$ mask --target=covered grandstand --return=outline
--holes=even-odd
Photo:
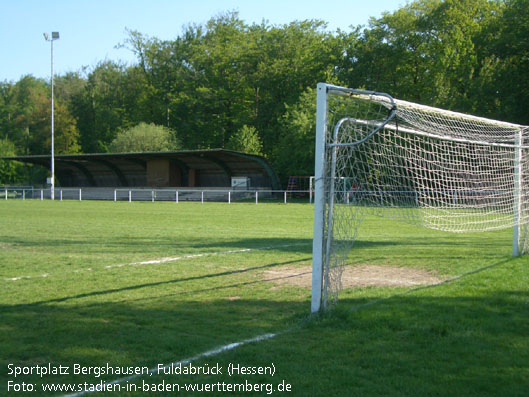
[[[234,181],[247,181],[246,188],[252,189],[281,190],[278,177],[266,159],[260,156],[252,155],[221,149],[147,153],[119,153],[64,155],[55,155],[55,169],[56,185],[61,187],[100,188],[231,188]],[[14,160],[50,168],[50,155],[33,155],[27,156],[2,157],[3,160]]]

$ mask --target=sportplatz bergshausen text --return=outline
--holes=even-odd
[[[276,370],[274,363],[260,366],[245,365],[238,363],[229,363],[223,366],[216,362],[214,365],[206,364],[196,366],[189,362],[181,362],[169,364],[160,363],[154,368],[149,368],[145,366],[114,366],[107,363],[101,366],[85,366],[81,364],[65,365],[45,364],[26,366],[18,366],[14,364],[8,364],[7,369],[8,380],[7,387],[7,392],[64,392],[68,393],[112,391],[119,392],[193,392],[262,392],[269,394],[276,392],[292,392],[292,386],[284,380],[273,383],[254,383],[249,380],[251,376],[255,375],[267,376],[274,377]],[[249,377],[242,382],[232,383],[222,381],[206,383],[171,383],[163,379],[153,382],[138,378],[150,377],[158,375],[167,376],[204,375],[208,376],[225,375],[231,376],[242,376]],[[71,383],[46,383],[38,384],[21,381],[29,376],[36,376],[43,378],[72,375],[96,378],[91,381]],[[115,380],[103,380],[98,378],[114,375]]]

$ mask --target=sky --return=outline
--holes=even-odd
[[[237,11],[240,18],[247,24],[260,23],[264,20],[273,25],[282,25],[297,20],[317,19],[327,21],[329,31],[343,30],[350,31],[350,26],[367,25],[370,17],[380,17],[384,11],[392,12],[406,4],[406,0],[0,0],[0,81],[17,82],[22,76],[30,74],[35,77],[49,79],[51,75],[51,45],[44,38],[43,33],[59,32],[60,38],[53,43],[54,75],[80,71],[84,67],[92,68],[104,60],[122,61],[128,64],[135,63],[136,59],[130,50],[116,47],[128,38],[127,29],[135,30],[145,35],[163,40],[171,40],[181,35],[185,26],[191,24],[203,24],[213,17],[229,11]]]

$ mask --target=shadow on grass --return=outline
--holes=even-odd
[[[299,351],[300,357],[290,367],[293,374],[302,370],[307,377],[298,384],[300,393],[309,392],[313,395],[329,395],[342,394],[345,389],[348,395],[375,396],[387,395],[396,396],[526,396],[529,389],[529,296],[527,261],[521,258],[503,260],[468,272],[443,284],[417,288],[385,298],[341,299],[336,308],[300,330],[293,336],[286,334],[269,343],[276,344],[282,355],[289,355],[288,349]],[[304,362],[318,362],[317,368],[303,366]],[[304,340],[304,349],[297,347],[295,340]],[[319,382],[309,381],[316,376]]]
[[[252,365],[274,362],[281,377],[292,384],[296,395],[327,396],[331,395],[400,396],[448,395],[453,396],[524,396],[529,387],[529,355],[528,326],[527,291],[501,291],[475,298],[426,297],[401,296],[353,313],[338,310],[316,322],[310,322],[271,340],[246,346],[240,349],[203,360],[213,366],[217,362],[225,366],[230,362]],[[39,364],[100,366],[111,365],[156,367],[158,363],[168,364],[220,346],[284,328],[286,323],[299,321],[300,314],[309,308],[305,303],[281,302],[270,300],[216,300],[206,304],[198,301],[174,302],[165,306],[144,307],[121,303],[104,303],[100,305],[54,306],[26,308],[3,317],[4,325],[10,327],[9,344],[3,343],[1,364],[30,365]],[[95,382],[101,379],[80,375],[76,376],[48,377],[28,376],[17,379],[28,382]],[[244,377],[208,377],[186,378],[188,382],[244,382]],[[164,376],[165,382],[177,382],[182,379]],[[342,302],[344,306],[358,304],[355,299]],[[0,378],[5,384],[9,378],[4,371]],[[107,380],[122,378],[108,375],[101,378]]]
[[[318,347],[318,357],[311,354],[305,355],[310,348],[303,351],[299,361],[310,362],[317,359],[321,368],[331,368],[319,373],[319,396],[339,385],[338,390],[347,390],[349,395],[376,396],[384,395],[421,396],[429,395],[472,396],[526,396],[529,389],[529,317],[529,292],[525,290],[503,290],[469,296],[448,297],[428,295],[426,290],[421,296],[401,295],[380,301],[375,305],[367,305],[352,299],[341,301],[339,309],[322,320],[318,327],[301,333],[312,339],[310,345],[315,345],[314,334],[318,334],[320,340],[329,341],[329,346]],[[314,385],[309,383],[303,386],[309,391]],[[362,310],[349,311],[346,307],[356,307]]]
[[[502,261],[469,274],[463,285],[440,286],[381,299],[375,297],[343,299],[335,310],[316,321],[305,321],[309,308],[308,301],[276,298],[234,299],[218,298],[205,301],[180,299],[178,293],[147,301],[141,299],[112,302],[98,299],[104,296],[94,293],[90,302],[75,302],[73,295],[67,305],[60,300],[17,306],[1,305],[2,323],[0,331],[1,366],[42,364],[69,365],[80,363],[85,366],[126,365],[154,367],[159,363],[171,363],[226,344],[287,328],[291,330],[269,341],[253,344],[211,359],[207,362],[276,363],[281,377],[293,385],[296,395],[362,395],[371,396],[390,395],[523,396],[529,388],[529,289],[521,287],[521,260],[519,269],[510,269],[511,261]],[[206,290],[211,291],[227,288],[248,288],[258,281],[229,282]],[[85,382],[86,376],[52,377],[45,382]],[[239,381],[243,379],[216,378],[196,378],[200,382]],[[19,379],[37,383],[45,381],[36,375]],[[9,378],[3,370],[0,379],[5,383]],[[120,376],[107,376],[103,379],[114,379]],[[213,273],[204,277],[218,277]],[[142,289],[148,285],[133,286]]]
[[[125,366],[145,366],[152,367],[159,363],[167,364],[224,345],[283,328],[297,318],[307,306],[304,302],[260,300],[241,300],[220,299],[207,301],[167,299],[153,302],[109,302],[69,305],[32,305],[14,308],[2,305],[2,324],[0,328],[0,366],[5,369],[0,372],[0,382],[4,385],[13,378],[6,370],[8,364],[21,365],[47,364],[72,366],[75,362],[88,366],[120,365]],[[36,374],[17,378],[20,382],[68,382],[89,380],[88,376],[54,376],[42,378]],[[121,377],[116,375],[103,377],[108,380]],[[95,383],[101,379],[89,378]]]
[[[213,252],[217,250],[232,249],[270,249],[287,252],[311,252],[313,239],[293,238],[267,238],[207,239],[208,243],[204,243],[205,239],[201,237],[191,238],[184,238],[180,236],[178,239],[167,236],[140,237],[128,236],[109,236],[90,238],[84,237],[77,239],[56,238],[51,235],[46,238],[41,236],[33,238],[28,236],[22,239],[9,236],[1,236],[0,243],[21,247],[49,249],[49,247],[64,247],[68,250],[74,249],[78,253],[87,253],[91,254],[112,251],[116,249],[125,249],[127,253],[164,252],[173,249],[175,254],[182,253],[182,249],[189,251]],[[434,246],[436,247],[443,246],[456,248],[461,247],[471,247],[471,249],[494,249],[498,247],[498,238],[487,239],[473,235],[457,235],[456,239],[453,234],[438,232],[438,234],[411,239],[409,235],[397,236],[391,239],[367,240],[359,238],[354,242],[353,247],[359,249],[365,249],[383,246],[395,246],[399,245],[417,248]],[[507,243],[511,242],[506,238]]]
[[[187,277],[78,294],[26,304],[10,305],[4,303],[0,305],[0,352],[0,366],[6,368],[8,364],[23,365],[47,364],[72,366],[75,362],[88,366],[120,365],[153,367],[160,363],[169,363],[221,346],[287,327],[306,315],[309,306],[302,299],[276,292],[272,293],[277,299],[243,298],[247,296],[257,296],[273,287],[272,281],[253,276],[263,269],[294,264],[311,258],[249,267],[243,269],[207,274],[195,277]],[[54,376],[42,378],[37,375],[21,377],[16,380],[35,383],[46,382],[83,382],[89,380],[87,376],[76,376],[66,377]],[[6,371],[0,371],[0,383],[12,380]],[[180,284],[185,284],[184,289],[173,288]],[[104,379],[113,379],[117,376],[108,376]],[[100,379],[90,378],[94,383]]]
[[[527,261],[501,261],[466,274],[448,284],[422,288],[382,299],[374,297],[342,299],[334,310],[264,343],[228,353],[221,359],[225,362],[251,362],[252,357],[259,357],[259,362],[276,362],[282,378],[292,383],[297,395],[326,396],[330,395],[381,396],[526,396],[529,388],[529,295]],[[206,378],[195,378],[200,382]],[[244,381],[240,378],[231,381]]]
[[[305,262],[312,259],[308,257],[302,259],[275,263],[222,272],[207,274],[198,276],[178,278],[172,280],[168,280],[146,283],[123,287],[84,293],[58,298],[40,301],[24,304],[17,304],[4,308],[0,307],[0,314],[4,309],[9,308],[9,310],[28,306],[33,306],[64,302],[71,300],[107,295],[121,292],[132,291],[141,289],[188,282],[193,281],[202,280],[219,277],[229,276],[257,271],[270,268],[295,264]],[[251,281],[235,283],[226,285],[208,288],[181,292],[175,295],[193,294],[201,292],[205,292],[244,286],[299,276],[300,274],[282,277],[278,277],[274,279]]]
[[[165,252],[172,249],[175,254],[182,253],[182,250],[190,251],[213,252],[217,250],[232,249],[273,249],[288,252],[309,252],[312,245],[312,239],[286,238],[272,238],[216,239],[198,237],[194,238],[186,238],[180,237],[176,238],[156,236],[152,237],[108,236],[93,238],[84,237],[77,239],[69,239],[57,238],[50,236],[46,238],[40,236],[33,238],[29,236],[22,239],[3,235],[0,242],[19,247],[46,249],[50,247],[63,247],[67,250],[75,249],[75,253],[83,253],[90,254],[101,253],[123,249],[128,253]],[[204,240],[213,241],[205,244]]]

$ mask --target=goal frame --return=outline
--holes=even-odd
[[[317,88],[316,132],[315,153],[314,196],[314,221],[313,240],[312,283],[311,313],[315,313],[325,309],[327,302],[325,287],[327,281],[323,279],[328,273],[328,254],[326,244],[330,239],[325,237],[327,206],[332,209],[332,202],[326,203],[325,180],[327,173],[327,146],[326,139],[328,132],[328,99],[329,93],[340,95],[358,94],[382,96],[387,98],[393,103],[393,99],[390,95],[378,92],[346,88],[324,83],[318,83]],[[520,232],[522,215],[523,169],[523,163],[522,158],[524,146],[524,133],[529,127],[508,123],[500,123],[505,125],[516,126],[520,132],[515,136],[514,149],[514,206],[513,210],[514,218],[512,253],[515,257],[520,255]],[[394,105],[393,113],[383,125],[377,129],[375,133],[385,126],[394,115],[395,109]],[[359,144],[370,138],[373,134],[369,136],[353,144]],[[467,116],[477,120],[486,120],[479,117]],[[332,222],[331,215],[329,215],[329,222]]]

